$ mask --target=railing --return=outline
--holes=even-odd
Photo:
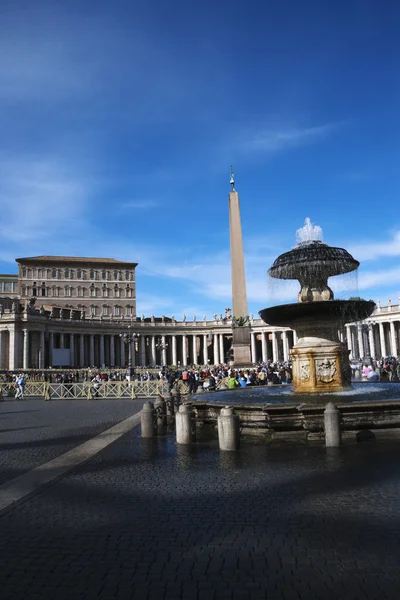
[[[169,383],[165,380],[132,381],[112,382],[108,381],[97,384],[95,382],[69,383],[55,383],[28,381],[24,387],[24,396],[29,397],[42,397],[49,400],[52,399],[84,398],[88,399],[97,398],[147,398],[165,394],[169,389]],[[15,382],[9,383],[0,383],[0,397],[14,396],[17,390],[17,386]],[[189,387],[184,381],[178,380],[173,387],[183,396],[189,394]],[[215,389],[218,390],[226,380],[217,380]]]

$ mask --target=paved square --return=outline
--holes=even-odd
[[[395,599],[399,598],[400,547],[400,446],[393,442],[351,445],[329,450],[321,446],[282,445],[269,447],[244,441],[240,452],[220,454],[216,442],[200,441],[193,449],[177,448],[172,438],[142,441],[138,427],[122,437],[80,468],[0,517],[1,598],[16,598],[193,599],[353,599]],[[97,402],[89,405],[97,411]]]

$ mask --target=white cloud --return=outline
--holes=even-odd
[[[120,208],[121,210],[126,211],[131,210],[129,209],[136,210],[149,210],[157,207],[161,204],[155,200],[149,199],[143,199],[141,200],[134,200],[126,202],[121,203]]]
[[[81,177],[60,166],[55,159],[39,159],[33,160],[24,159],[16,160],[0,160],[0,171],[2,175],[0,186],[0,205],[2,213],[2,218],[0,226],[0,233],[3,239],[14,245],[33,241],[37,242],[42,238],[59,238],[68,234],[68,228],[73,226],[76,233],[76,225],[85,209],[87,197],[87,190]]]
[[[361,261],[372,260],[376,260],[382,257],[399,256],[400,254],[400,231],[395,231],[392,235],[391,239],[378,242],[375,243],[370,241],[361,243],[356,245],[349,245],[349,250],[351,254]]]
[[[242,133],[238,146],[245,152],[254,152],[275,153],[284,150],[301,146],[321,140],[334,131],[342,124],[340,123],[328,123],[323,125],[299,128],[283,127],[278,128],[274,127],[267,127]]]

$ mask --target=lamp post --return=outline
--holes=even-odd
[[[140,333],[127,332],[119,335],[120,338],[123,338],[124,343],[128,345],[128,367],[126,373],[126,377],[130,382],[134,372],[133,363],[133,359],[132,344],[140,337]],[[129,328],[131,326],[128,326],[128,330]]]

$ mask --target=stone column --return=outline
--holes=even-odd
[[[219,348],[220,362],[223,363],[224,363],[225,358],[224,353],[224,335],[225,334],[221,333],[219,335]]]
[[[80,340],[79,342],[80,346],[79,355],[80,360],[79,361],[80,367],[84,367],[85,365],[85,353],[84,338],[84,334],[80,334]]]
[[[128,346],[128,348],[130,344],[131,351],[132,367],[135,367],[136,365],[136,342],[134,339]]]
[[[49,366],[53,366],[53,358],[54,340],[54,332],[50,331],[49,334]]]
[[[374,328],[374,324],[369,324],[368,327],[369,346],[370,348],[370,357],[375,358],[376,351],[375,350]]]
[[[267,342],[267,334],[268,333],[264,332],[260,335],[262,335],[262,362],[266,363],[268,359]]]
[[[273,362],[278,362],[279,358],[278,345],[278,341],[277,336],[278,332],[274,331],[273,333],[272,331],[272,344],[273,358]]]
[[[142,366],[146,366],[146,342],[145,335],[142,334],[140,338],[140,365]]]
[[[151,362],[152,366],[155,366],[156,364],[156,344],[155,337],[153,334],[151,337]]]
[[[24,328],[23,333],[23,337],[24,341],[23,348],[23,368],[24,370],[29,368],[29,330]]]
[[[282,332],[283,344],[283,358],[285,362],[288,360],[289,356],[288,339],[286,330]]]
[[[40,345],[39,350],[40,348],[39,355],[39,369],[43,369],[45,366],[45,333],[44,331],[40,331]]]
[[[219,335],[214,333],[213,336],[213,340],[214,360],[214,364],[216,365],[220,363],[219,356],[218,336]]]
[[[349,353],[349,358],[352,359],[353,357],[352,338],[351,330],[351,326],[350,325],[346,325],[346,334],[347,346]]]
[[[293,330],[293,345],[296,345],[297,341],[297,335],[296,331]]]
[[[177,344],[176,335],[172,335],[171,337],[172,345],[172,363],[173,365],[177,365]]]
[[[391,356],[397,356],[397,346],[396,341],[395,326],[393,321],[390,321],[390,336],[391,352]]]
[[[253,363],[256,363],[257,361],[256,348],[256,334],[253,332],[251,332],[251,359]]]
[[[115,366],[115,342],[114,335],[111,335],[110,338],[110,366],[113,367]]]
[[[120,336],[120,365],[121,367],[125,367],[126,362],[125,357],[125,344],[123,334],[121,338]]]
[[[183,334],[182,339],[182,366],[186,366],[187,364],[187,335],[185,334]]]
[[[63,349],[64,347],[64,334],[62,331],[59,336],[60,344],[60,349]]]
[[[75,366],[75,343],[74,334],[71,333],[70,336],[70,366],[73,367]]]
[[[100,334],[99,341],[100,342],[99,347],[99,356],[100,368],[105,362],[105,358],[104,339],[104,335],[102,334]]]
[[[359,353],[359,359],[363,358],[365,353],[364,348],[363,337],[362,333],[362,329],[361,324],[358,324],[357,327],[357,334]]]
[[[94,365],[94,335],[92,334],[90,334],[90,354],[89,358],[90,362],[90,367],[93,367]]]
[[[387,355],[386,344],[384,332],[384,326],[382,322],[379,322],[379,333],[380,339],[381,353],[381,357],[386,357]]]
[[[15,325],[9,325],[9,348],[8,367],[10,371],[14,371],[20,366],[18,357],[19,353],[19,336],[15,329]]]
[[[193,359],[193,364],[197,365],[198,364],[197,349],[197,337],[195,334],[191,337],[193,338],[192,341]]]
[[[167,349],[164,347],[163,347],[162,352],[162,366],[167,365]],[[165,335],[162,335],[161,339],[162,345],[165,346],[166,344],[166,339]]]
[[[208,336],[209,335],[205,334],[203,336],[203,359],[204,365],[208,366]]]

